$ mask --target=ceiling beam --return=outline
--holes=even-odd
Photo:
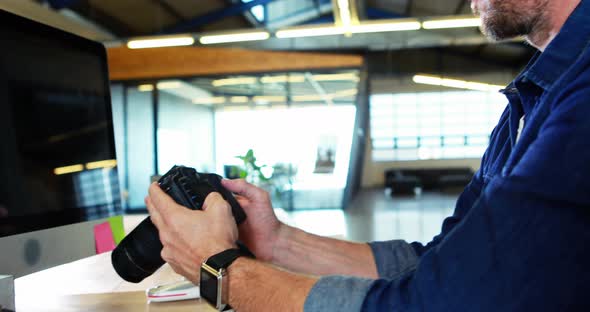
[[[376,8],[372,7],[368,7],[366,11],[367,17],[370,19],[389,19],[400,18],[407,17],[402,14],[397,13],[386,10]]]
[[[156,4],[162,8],[165,11],[178,20],[183,21],[185,20],[185,17],[173,7],[165,0],[152,0],[152,2]]]
[[[98,41],[106,41],[115,39],[112,35],[95,27],[80,23],[70,18],[31,0],[2,0],[0,3],[0,9],[52,26],[59,29],[73,33],[86,38]]]
[[[331,0],[316,0],[313,5],[289,13],[285,15],[279,16],[267,21],[267,29],[274,29],[298,25],[325,23],[334,23],[334,19],[332,13],[333,9]],[[325,19],[323,17],[328,15],[330,16]]]
[[[186,77],[243,73],[281,72],[341,68],[357,68],[363,65],[363,59],[362,55],[348,54],[302,53],[292,52],[258,51],[239,49],[232,49],[201,47],[175,47],[131,50],[125,47],[108,48],[108,59],[110,78],[117,81],[167,78],[172,77]]]
[[[413,0],[406,0],[405,15],[407,16],[411,16],[413,5]]]
[[[80,0],[47,0],[47,1],[52,8],[56,10],[65,9],[65,8],[69,8],[77,3]]]
[[[469,0],[460,0],[460,1],[456,8],[454,12],[455,15],[461,14],[464,8],[468,1]]]
[[[89,19],[94,21],[107,29],[112,32],[119,37],[128,37],[140,35],[146,35],[137,33],[139,32],[126,23],[101,10],[101,9],[91,5],[88,0],[79,0],[71,9],[83,16]]]
[[[238,4],[202,15],[165,29],[161,32],[166,34],[187,32],[194,31],[202,27],[202,26],[216,22],[232,16],[240,15],[258,5],[265,5],[276,0],[254,0],[250,2]]]

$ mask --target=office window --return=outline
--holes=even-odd
[[[296,209],[341,208],[344,191],[348,175],[356,109],[354,104],[331,106],[320,106],[219,111],[216,114],[216,149],[218,172],[223,172],[225,165],[240,165],[240,161],[236,156],[245,154],[249,149],[253,150],[260,165],[268,165],[270,170],[278,165],[288,166],[293,173],[284,189],[289,191],[291,202],[275,202],[275,206],[291,210]],[[285,194],[282,199],[288,199]]]
[[[477,158],[482,156],[489,142],[489,137],[507,103],[504,95],[497,93],[470,91],[455,91],[453,92],[436,92],[371,95],[370,102],[372,151],[372,156],[375,161],[403,161],[431,159]]]
[[[252,148],[261,163],[266,164],[262,175],[274,178],[272,183],[256,179],[257,172],[250,174],[253,182],[268,187],[282,207],[289,209],[341,208],[347,179],[356,113],[355,102],[359,77],[358,71],[349,69],[340,71],[274,73],[169,79],[141,84],[116,84],[112,85],[113,99],[113,112],[118,164],[123,192],[122,196],[126,211],[145,210],[143,201],[153,175],[166,173],[173,165],[180,164],[193,167],[202,172],[215,172],[222,175],[235,177],[241,175],[239,169],[248,168],[237,156],[246,154]]]

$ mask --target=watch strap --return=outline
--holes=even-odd
[[[242,250],[235,248],[231,248],[233,249],[228,249],[210,257],[205,263],[214,269],[218,270],[222,268],[226,269],[230,265],[240,256],[247,256]]]

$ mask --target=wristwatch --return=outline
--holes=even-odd
[[[212,256],[201,265],[200,276],[200,296],[219,311],[223,311],[230,310],[231,308],[228,303],[228,286],[227,269],[239,256],[246,256],[248,255],[241,250],[236,248],[237,249],[229,249]]]

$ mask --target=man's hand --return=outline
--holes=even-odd
[[[151,219],[159,231],[159,236],[163,246],[161,257],[179,274],[198,284],[201,264],[209,257],[227,249],[234,248],[238,237],[238,230],[229,205],[219,193],[212,193],[205,199],[202,211],[189,209],[178,204],[162,190],[156,182],[149,187],[149,196],[144,199],[150,213]]]
[[[238,180],[228,180],[224,179],[221,184],[228,190],[236,194],[235,198],[244,210],[247,216],[246,221],[239,226],[239,236],[241,241],[255,254],[257,258],[263,261],[270,262],[273,260],[273,252],[277,241],[282,230],[288,228],[277,219],[273,210],[269,194],[266,191],[251,184],[242,179]]]

